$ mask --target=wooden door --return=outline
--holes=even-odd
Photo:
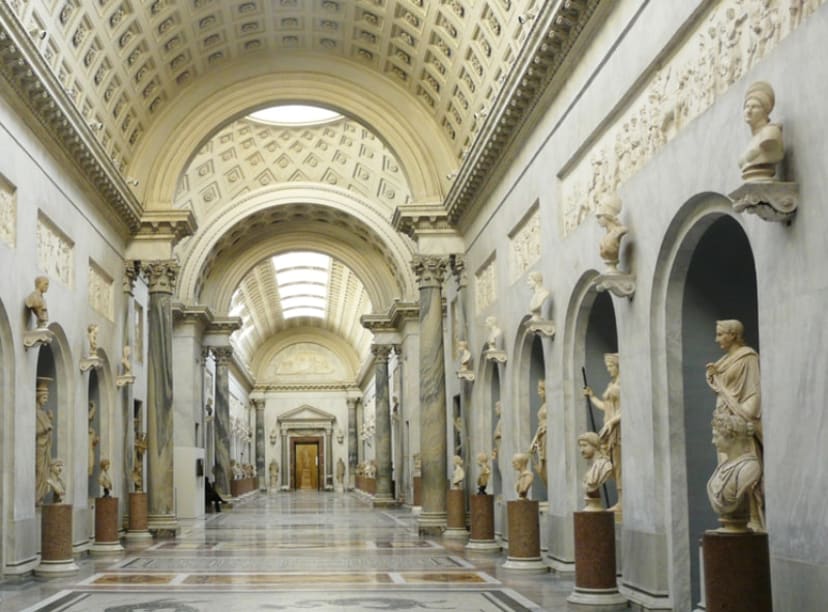
[[[295,468],[294,481],[298,490],[318,490],[318,442],[301,442],[295,444],[295,460],[294,464]]]

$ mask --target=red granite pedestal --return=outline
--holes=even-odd
[[[466,546],[466,551],[477,553],[499,553],[501,548],[494,536],[494,496],[483,494],[470,495],[470,515],[471,530],[469,542]]]
[[[772,612],[771,580],[769,559],[768,536],[764,533],[735,533],[708,531],[703,534],[702,546],[704,569],[705,603],[707,612],[719,612],[743,610],[753,612]]]
[[[129,507],[128,530],[126,536],[126,540],[142,540],[151,539],[152,535],[148,530],[148,505],[147,494],[144,492],[133,492],[129,494]]]
[[[422,507],[422,477],[413,477],[413,505],[417,507]]]
[[[469,536],[465,524],[465,495],[463,489],[449,489],[447,493],[447,526],[446,530],[442,535],[447,538],[464,539]]]
[[[539,502],[522,499],[507,502],[508,528],[509,539],[507,560],[501,567],[507,570],[519,571],[523,573],[544,573],[548,571],[548,567],[543,564],[540,553]]]
[[[119,500],[115,497],[100,497],[95,499],[95,540],[89,552],[96,555],[103,555],[122,552],[124,549],[120,542],[118,531],[118,512]]]
[[[44,504],[41,509],[41,562],[35,570],[35,574],[42,577],[55,577],[76,574],[80,568],[75,564],[72,553],[73,509],[72,504]]]
[[[619,592],[617,587],[615,545],[615,513],[607,511],[582,511],[574,513],[575,561],[575,588],[567,600],[569,610],[598,610],[607,612],[627,609],[627,601]]]

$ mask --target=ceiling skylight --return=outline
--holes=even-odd
[[[328,255],[310,252],[291,252],[272,257],[283,318],[308,317],[326,318],[329,275],[332,261]]]
[[[303,105],[281,105],[263,109],[248,116],[253,120],[268,123],[280,125],[308,125],[324,123],[340,118],[342,115],[334,111],[319,107]]]

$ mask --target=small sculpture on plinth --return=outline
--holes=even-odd
[[[136,431],[135,436],[134,450],[135,448],[135,463],[132,472],[132,479],[134,486],[134,491],[137,493],[143,492],[143,457],[147,447],[146,433]]]
[[[124,345],[122,352],[122,357],[120,362],[121,366],[121,374],[116,379],[116,386],[120,388],[127,385],[131,385],[135,381],[135,377],[132,373],[131,348],[129,345]]]
[[[278,479],[279,481],[279,464],[274,458],[269,465],[269,475],[270,485],[269,485],[271,489],[277,489],[279,486]]]
[[[485,358],[499,363],[505,363],[507,359],[506,352],[501,348],[503,332],[501,328],[497,325],[496,317],[489,315],[486,319],[486,325],[489,329],[486,346],[484,353]]]
[[[549,291],[543,286],[543,277],[541,272],[534,271],[529,273],[527,282],[532,291],[529,307],[530,319],[527,324],[527,327],[530,332],[542,335],[548,337],[553,337],[556,330],[553,322],[546,317],[543,308],[550,295]]]
[[[743,106],[744,118],[751,130],[751,139],[738,161],[744,184],[729,195],[737,212],[745,211],[756,214],[765,220],[789,223],[796,211],[798,204],[798,187],[796,183],[779,181],[777,177],[777,167],[784,158],[784,148],[781,125],[770,121],[770,114],[775,104],[775,94],[771,84],[760,81],[751,84],[746,93]]]
[[[623,272],[618,269],[620,258],[621,241],[628,232],[628,228],[620,222],[619,216],[622,208],[621,200],[617,194],[613,192],[603,194],[596,215],[597,222],[606,232],[599,245],[599,253],[605,265],[605,271],[595,279],[596,289],[600,292],[609,291],[618,297],[631,297],[635,290],[635,277],[631,273]]]
[[[459,368],[457,371],[457,375],[459,379],[470,381],[474,381],[475,377],[472,368],[472,355],[468,347],[468,342],[464,340],[458,340],[458,352]]]
[[[110,463],[110,459],[102,459],[100,462],[100,472],[98,478],[98,483],[101,487],[103,491],[103,497],[110,497],[110,492],[113,487],[112,481],[109,473]]]
[[[451,489],[461,489],[465,478],[465,472],[463,466],[464,463],[462,457],[454,454],[453,461],[454,468],[451,479]]]
[[[87,330],[87,337],[89,345],[89,351],[88,355],[80,360],[80,368],[81,372],[85,372],[91,369],[100,369],[103,365],[103,361],[98,355],[98,345],[97,341],[98,329],[98,325],[94,323],[88,325]]]
[[[620,522],[622,514],[622,472],[620,378],[619,358],[617,353],[608,353],[604,355],[605,365],[610,376],[610,380],[602,395],[601,399],[596,398],[590,387],[584,387],[584,394],[596,408],[604,412],[604,424],[598,434],[601,441],[612,464],[618,500],[609,510],[616,512],[616,520]]]
[[[46,407],[49,397],[49,386],[53,379],[46,377],[37,377],[36,386],[36,503],[40,504],[49,490],[47,483],[48,476],[52,460],[53,422],[51,413]]]
[[[50,464],[50,475],[46,482],[48,488],[53,494],[53,499],[52,503],[57,504],[63,503],[63,498],[66,494],[66,488],[62,476],[64,464],[61,459],[55,459]]]
[[[491,471],[489,465],[489,459],[488,454],[484,452],[480,452],[477,456],[477,464],[480,469],[479,474],[477,479],[478,495],[485,495]]]
[[[534,479],[534,473],[528,468],[529,456],[527,453],[516,453],[512,459],[512,467],[518,472],[518,476],[516,484],[516,492],[520,500],[526,500]]]
[[[544,483],[547,483],[546,466],[546,443],[547,421],[546,392],[544,380],[539,380],[537,391],[541,404],[538,409],[537,416],[538,423],[536,431],[530,445],[529,453],[533,460],[533,467]]]
[[[597,433],[591,432],[585,432],[578,437],[578,444],[580,453],[583,458],[590,462],[589,467],[583,481],[585,490],[586,511],[599,511],[603,510],[600,497],[600,489],[613,474],[612,465],[602,447],[601,441]]]
[[[47,305],[45,295],[49,287],[49,280],[47,276],[37,276],[35,279],[35,290],[27,296],[24,302],[25,306],[29,312],[35,315],[36,320],[35,327],[31,330],[25,331],[23,336],[24,346],[26,349],[41,345],[47,345],[51,343],[54,338],[54,334],[48,329],[49,318]]]

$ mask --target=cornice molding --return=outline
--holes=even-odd
[[[254,392],[259,393],[282,392],[328,391],[360,392],[360,389],[352,383],[346,382],[335,382],[331,383],[304,383],[282,384],[273,384],[255,385]]]

